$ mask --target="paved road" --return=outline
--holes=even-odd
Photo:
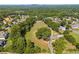
[[[48,43],[48,47],[52,55],[53,53],[54,55],[54,53],[53,49],[54,51],[52,43],[53,35],[53,30],[52,32],[52,33],[49,39]],[[48,29],[52,30],[51,28]]]
[[[48,46],[50,50],[50,51],[53,55],[53,49],[52,42],[51,38],[48,42]]]

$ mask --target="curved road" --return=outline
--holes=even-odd
[[[51,36],[50,37],[48,43],[48,47],[50,50],[51,54],[54,54],[54,51],[52,43],[53,36],[53,32],[51,28],[49,28],[52,32]]]

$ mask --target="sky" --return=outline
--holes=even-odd
[[[23,5],[30,4],[79,4],[79,0],[0,0],[0,5],[4,5],[9,4],[9,5],[14,4],[16,5],[21,4],[25,4]]]

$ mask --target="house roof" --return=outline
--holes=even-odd
[[[60,26],[59,29],[64,30],[66,30],[66,28],[62,26]]]
[[[0,40],[5,40],[5,35],[4,37],[5,32],[4,31],[0,31]]]
[[[71,28],[79,28],[79,24],[75,24],[71,26],[73,27]]]
[[[7,21],[11,20],[7,17],[8,18],[3,18]]]

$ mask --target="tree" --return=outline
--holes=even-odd
[[[12,45],[7,48],[10,48],[10,51],[15,52],[15,53],[23,53],[24,52],[24,49],[26,46],[25,46],[26,45],[26,42],[23,36],[23,38],[20,32],[21,32],[21,27],[17,25],[13,25],[10,30],[12,31],[10,32],[9,40],[11,40],[12,41]],[[11,48],[10,47],[11,47]]]
[[[44,19],[46,20],[43,20],[48,26],[49,27],[53,30],[58,32],[58,31],[60,24],[52,21],[53,20],[48,19]]]
[[[16,42],[14,43],[16,48],[16,50],[15,48],[16,53],[23,53],[24,51],[25,46],[25,42],[23,38],[22,37],[18,37],[20,38],[17,38]]]
[[[79,49],[79,43],[76,43],[76,48]]]
[[[27,42],[27,47],[25,48],[24,53],[35,53],[36,50],[34,49],[35,47],[34,43],[30,41],[30,38]]]
[[[42,28],[38,29],[38,31],[36,33],[36,37],[39,39],[49,40],[47,39],[49,38],[51,34],[51,30],[47,28]]]
[[[4,49],[1,45],[0,47],[0,52],[3,52],[4,50]]]
[[[63,34],[66,35],[64,34],[69,34],[70,31],[69,30],[65,30]]]
[[[33,47],[33,44],[30,42],[27,43],[25,39],[25,34],[28,30],[29,32],[31,28],[32,27],[36,20],[37,19],[30,17],[32,18],[28,18],[28,20],[25,20],[25,21],[18,24],[13,25],[10,30],[10,36],[9,37],[12,42],[12,45],[8,46],[9,50],[7,51],[11,51],[17,53],[24,53],[24,51],[26,47],[26,42],[28,47],[27,50],[28,51],[27,54],[28,52],[31,53],[32,52],[33,54],[34,49],[31,47]],[[11,47],[11,48],[10,49],[10,47]],[[29,47],[30,47],[31,48],[29,48]],[[32,48],[32,51],[31,49]],[[5,48],[5,50],[6,50],[6,49]],[[29,50],[30,49],[30,52]]]
[[[59,38],[61,39],[56,40],[53,44],[55,51],[55,53],[59,54],[62,53],[65,48],[65,45],[66,43],[63,38]]]
[[[12,38],[16,36],[17,35],[15,34],[20,35],[18,34],[20,30],[20,25],[19,27],[16,23],[16,25],[13,25],[11,28],[9,34],[10,32],[10,37],[12,37]]]
[[[14,43],[13,42],[14,38],[9,37],[7,40],[6,45],[4,48],[4,51],[9,52],[15,52],[12,50],[15,50],[13,46]]]
[[[74,45],[76,44],[76,40],[75,39],[72,35],[66,34],[64,36],[66,39],[68,41]]]
[[[41,52],[41,48],[37,46],[35,46],[34,51],[35,49],[35,53],[40,53]]]
[[[60,24],[61,26],[65,26],[66,24],[66,20],[64,20],[66,19],[62,20]]]
[[[67,24],[66,27],[66,29],[70,30],[68,29],[71,28],[71,26]]]

